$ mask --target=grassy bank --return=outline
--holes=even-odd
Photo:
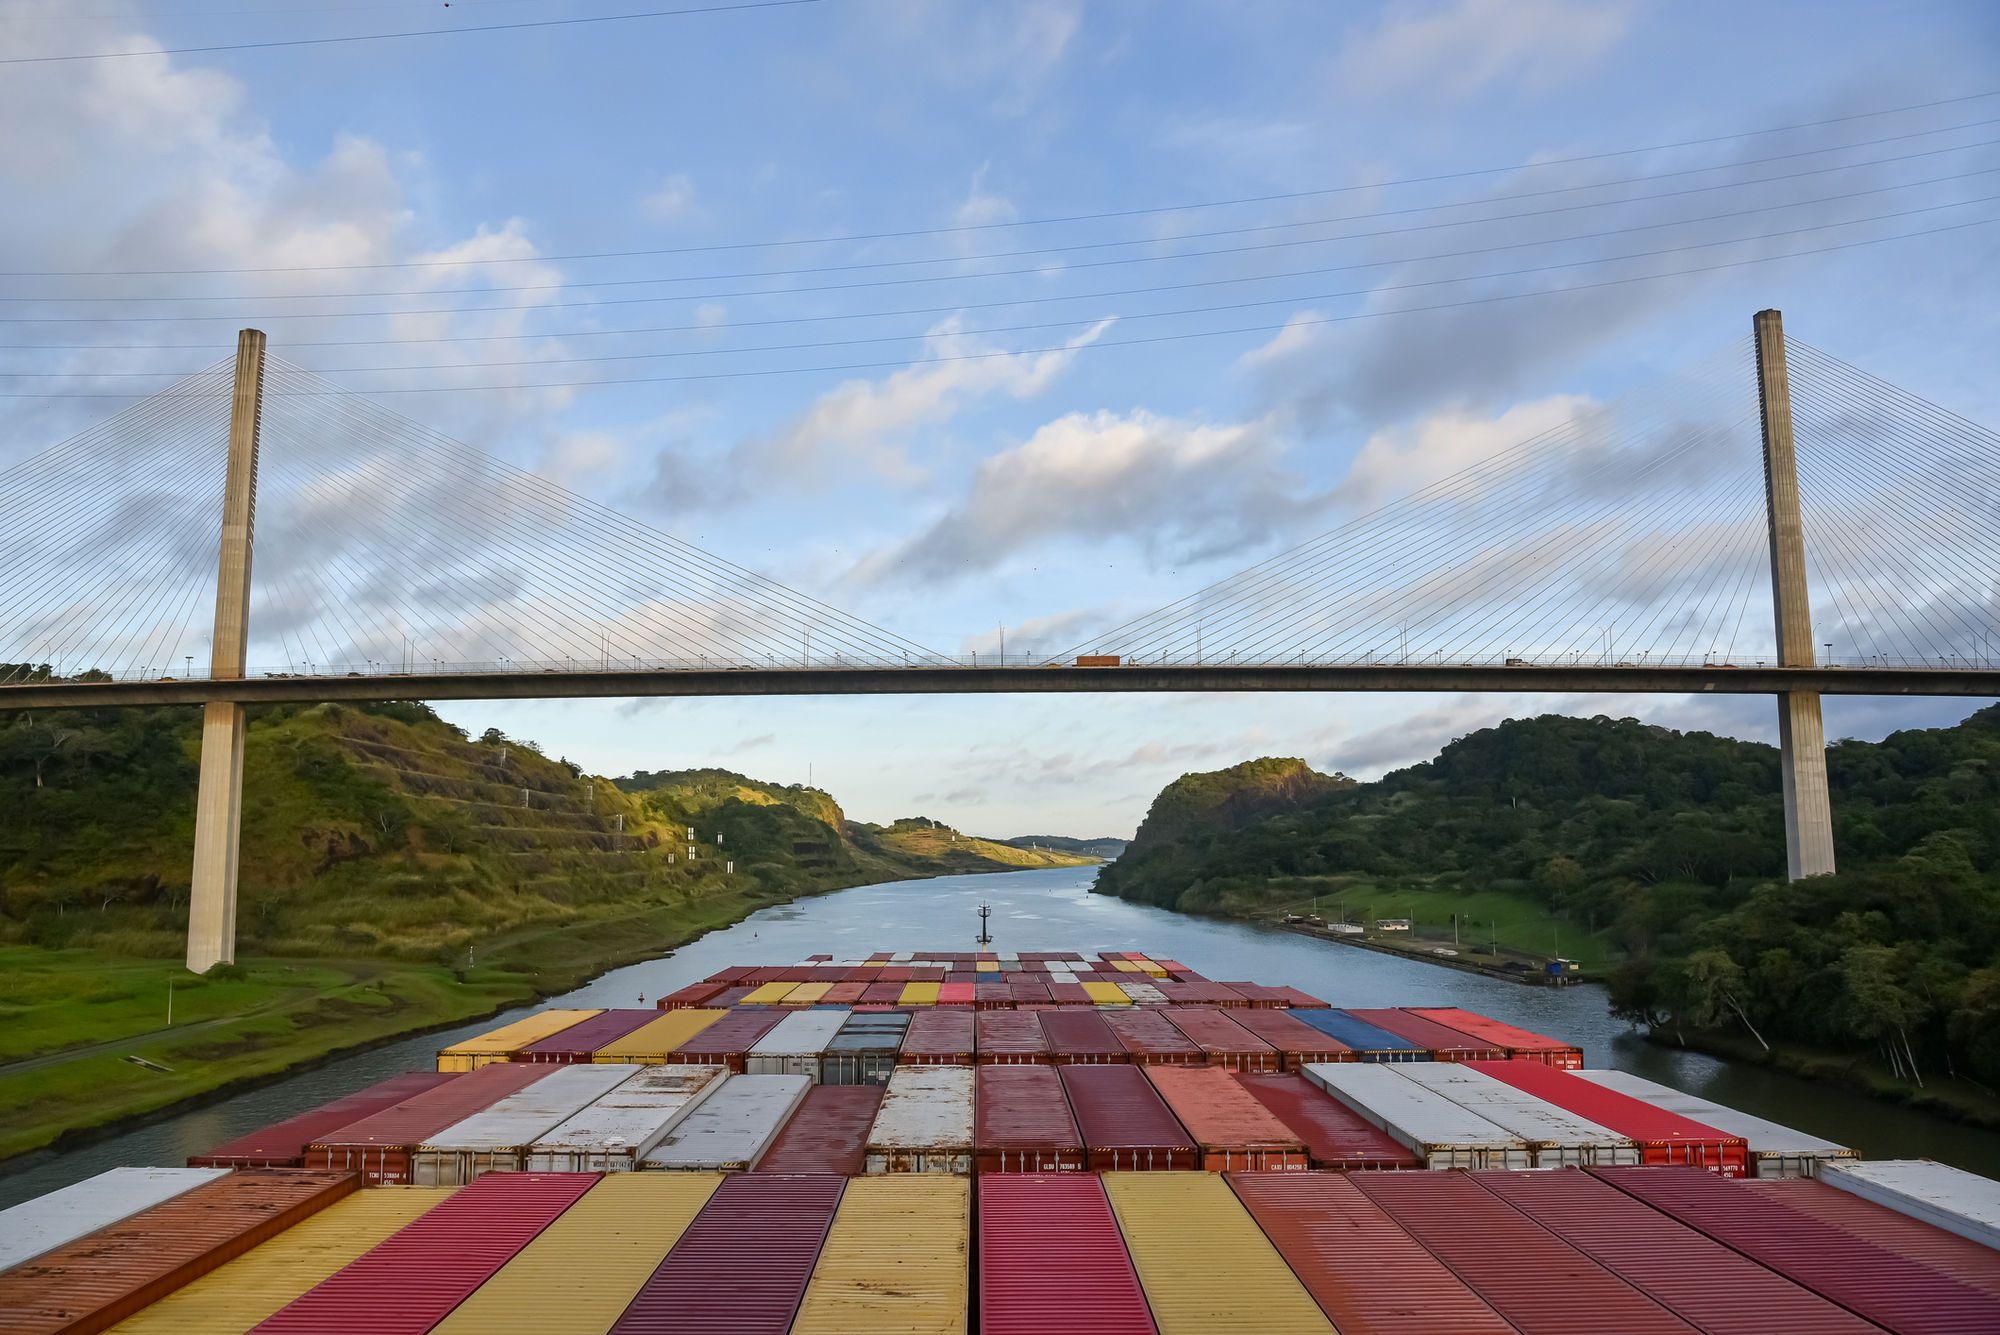
[[[1385,887],[1354,878],[1326,878],[1321,886],[1299,885],[1308,895],[1285,907],[1284,912],[1317,912],[1331,921],[1338,921],[1344,908],[1348,920],[1368,927],[1371,941],[1421,956],[1433,947],[1454,949],[1473,962],[1493,962],[1490,946],[1497,940],[1500,959],[1526,959],[1540,962],[1559,955],[1578,962],[1585,973],[1598,977],[1619,955],[1607,932],[1588,932],[1544,903],[1503,892],[1439,888]],[[1373,926],[1378,919],[1411,919],[1410,933],[1376,933]]]

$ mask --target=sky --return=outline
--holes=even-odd
[[[241,323],[267,330],[273,354],[497,459],[941,655],[1055,655],[1445,476],[1719,357],[1741,372],[1751,312],[1780,307],[1790,333],[1978,423],[1999,424],[1999,211],[2000,13],[1992,5],[1461,0],[1394,5],[1176,0],[844,0],[612,22],[552,23],[648,8],[583,0],[0,1],[0,294],[8,297],[0,469],[225,356]],[[1424,759],[1470,729],[1537,712],[1616,715],[1770,741],[1777,711],[1765,697],[1108,696],[470,702],[440,710],[475,733],[493,725],[602,774],[711,765],[826,788],[862,820],[922,814],[986,834],[1130,835],[1158,788],[1180,774],[1276,753],[1364,777]],[[445,522],[506,486],[451,499],[434,450],[364,474],[331,447],[298,466],[347,483],[308,524],[281,494],[280,403],[266,421],[271,521],[259,533],[264,663],[296,657],[342,562],[368,569],[370,597],[400,568],[506,581],[520,572],[452,567]],[[1982,702],[1827,699],[1831,738],[1954,721]],[[407,30],[528,24],[399,40],[262,45]],[[25,57],[248,46],[118,58],[29,62]],[[1757,467],[1742,451],[1692,469]],[[201,507],[209,474],[182,468]]]

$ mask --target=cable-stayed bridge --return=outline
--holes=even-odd
[[[680,540],[393,412],[266,352],[263,334],[245,330],[235,355],[0,473],[0,709],[201,704],[206,707],[188,962],[198,969],[232,954],[244,705],[261,701],[850,693],[1426,690],[1772,693],[1779,698],[1792,874],[1833,870],[1820,694],[2000,695],[2000,436],[1796,339],[1765,311],[1746,341],[1502,451],[1454,460],[1454,441],[1359,458],[1333,504],[1353,517],[1310,541],[1079,644],[980,656],[943,653]]]

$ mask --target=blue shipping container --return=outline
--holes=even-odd
[[[1431,1061],[1430,1051],[1338,1009],[1291,1009],[1286,1013],[1354,1050],[1359,1060],[1379,1062]]]

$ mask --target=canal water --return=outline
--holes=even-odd
[[[791,963],[817,952],[852,958],[877,950],[973,949],[980,903],[989,904],[995,948],[1010,950],[1142,950],[1184,962],[1210,978],[1296,985],[1339,1006],[1453,1005],[1463,1007],[1581,1044],[1589,1065],[1623,1068],[1861,1149],[1868,1157],[1929,1157],[2000,1177],[2000,1133],[1981,1131],[1770,1071],[1654,1046],[1608,1014],[1602,991],[1594,987],[1539,988],[1308,938],[1281,929],[1193,917],[1089,893],[1095,867],[946,877],[858,887],[768,909],[656,959],[612,971],[569,994],[453,1030],[417,1036],[343,1058],[239,1095],[66,1151],[27,1157],[0,1171],[0,1208],[118,1165],[177,1165],[193,1153],[399,1072],[430,1067],[435,1049],[545,1006],[636,1007],[728,965]]]

